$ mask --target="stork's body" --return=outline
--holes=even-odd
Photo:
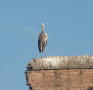
[[[42,53],[46,48],[48,37],[48,36],[44,29],[44,24],[41,24],[42,30],[40,34],[39,33],[38,42],[38,48],[40,53]]]

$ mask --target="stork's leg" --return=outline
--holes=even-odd
[[[44,53],[44,57],[48,58],[47,57],[47,51],[45,49]]]
[[[41,52],[41,58],[43,58],[43,52]]]
[[[41,58],[45,57],[45,53],[43,52],[39,53],[41,54]]]

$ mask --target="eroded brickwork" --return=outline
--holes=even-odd
[[[93,56],[48,56],[50,57],[37,58],[33,58],[29,63],[27,66],[26,75],[27,84],[30,88],[30,90],[93,90]]]
[[[93,69],[63,69],[61,70],[43,70],[31,71],[27,71],[27,84],[32,87],[32,90],[93,90]]]

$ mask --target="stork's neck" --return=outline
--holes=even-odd
[[[41,24],[42,30],[43,32],[45,30],[44,25],[45,24]]]

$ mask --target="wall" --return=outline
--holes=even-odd
[[[93,90],[93,69],[89,66],[91,65],[92,67],[92,65],[91,61],[92,63],[93,58],[92,58],[93,56],[79,56],[79,58],[76,56],[65,56],[65,59],[62,58],[64,57],[59,57],[58,59],[58,56],[57,56],[54,62],[54,59],[51,57],[49,57],[48,56],[47,61],[48,59],[49,58],[50,62],[50,63],[45,61],[45,58],[40,58],[32,59],[30,63],[27,66],[26,75],[27,85],[33,88],[30,88],[30,90],[32,89],[33,90]],[[61,60],[59,64],[53,64],[53,63],[58,62],[60,61],[57,61],[57,60]],[[74,65],[73,62],[76,62],[72,60],[77,60],[77,61]],[[68,65],[67,61],[71,61],[69,65]],[[65,63],[63,63],[62,64],[63,60],[65,60]],[[62,65],[61,64],[60,68],[58,68],[60,64],[61,63]],[[42,62],[47,62],[42,64],[41,64]],[[88,59],[88,64],[86,63],[87,61]],[[77,68],[77,64],[79,65]],[[81,64],[79,63],[82,62]],[[75,66],[76,64],[76,68]],[[72,57],[74,58],[71,58]],[[50,59],[51,58],[51,61]],[[76,58],[78,59],[75,59]],[[85,66],[86,65],[88,66]],[[66,67],[63,67],[64,66]]]

